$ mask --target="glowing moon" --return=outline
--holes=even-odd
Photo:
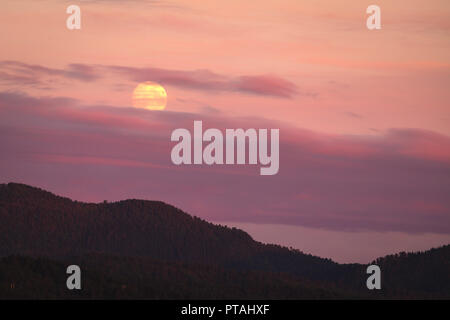
[[[132,99],[134,107],[139,108],[143,108],[149,110],[161,110],[165,109],[167,101],[167,94],[165,90],[162,86],[158,84],[153,82],[147,81],[140,84],[134,89]]]

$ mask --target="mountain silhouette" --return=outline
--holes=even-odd
[[[405,253],[384,257],[375,261],[383,271],[383,289],[372,293],[366,287],[366,266],[359,264],[341,264],[277,245],[265,244],[255,241],[242,230],[213,224],[188,214],[177,208],[159,201],[129,200],[110,203],[85,203],[58,196],[38,188],[16,183],[0,184],[0,298],[68,298],[148,298],[152,299],[219,298],[246,299],[250,298],[283,299],[316,298],[388,298],[392,297],[439,298],[449,297],[450,245],[422,253]],[[84,290],[70,293],[65,286],[65,267],[69,264],[79,264],[83,271]]]

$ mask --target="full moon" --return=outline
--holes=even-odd
[[[167,94],[165,90],[162,86],[158,84],[153,82],[147,81],[140,84],[134,89],[132,99],[134,107],[139,108],[143,108],[149,110],[161,110],[165,109],[167,101]]]

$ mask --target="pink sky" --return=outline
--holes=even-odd
[[[123,1],[117,0],[73,1],[43,0],[39,1],[3,0],[0,15],[0,132],[0,182],[25,182],[80,200],[95,201],[138,198],[163,200],[210,221],[240,225],[258,240],[290,244],[314,254],[327,255],[326,243],[342,243],[330,256],[339,261],[367,261],[373,255],[390,253],[402,249],[420,249],[450,242],[450,68],[450,3],[446,1],[331,1]],[[170,161],[170,131],[180,127],[192,129],[193,120],[203,120],[204,126],[222,128],[280,128],[280,173],[272,177],[260,177],[258,167],[176,167]],[[137,83],[156,80],[169,92],[166,111],[156,112],[131,108],[131,94]],[[81,5],[83,29],[71,31],[66,28],[66,7],[71,4]],[[382,30],[370,31],[366,28],[366,9],[371,3],[381,6]],[[312,239],[325,239],[305,243],[305,234]],[[372,249],[363,251],[369,242]]]

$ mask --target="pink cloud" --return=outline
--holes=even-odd
[[[273,95],[288,98],[297,93],[297,89],[295,85],[290,82],[278,77],[269,75],[263,75],[261,76],[244,76],[240,77],[238,81],[236,86],[237,90],[246,92],[262,94],[263,95]]]
[[[85,106],[76,101],[59,98],[34,98],[24,95],[4,93],[0,95],[0,147],[2,151],[0,162],[0,172],[3,182],[14,181],[36,185],[79,200],[99,201],[132,198],[157,199],[173,204],[191,213],[210,220],[287,224],[342,231],[384,231],[450,233],[450,160],[448,156],[450,141],[447,136],[417,129],[394,129],[378,136],[350,136],[325,134],[291,127],[281,123],[259,118],[234,119],[215,113],[199,114],[149,111],[114,107]],[[170,152],[174,144],[170,140],[170,134],[176,127],[192,130],[193,120],[203,119],[204,128],[280,128],[280,172],[274,176],[259,176],[259,166],[176,166],[171,163]]]
[[[51,163],[85,165],[85,164],[90,165],[113,166],[120,167],[128,167],[151,168],[169,168],[165,166],[156,165],[148,162],[123,159],[119,159],[100,157],[78,156],[53,155],[49,154],[45,154],[43,155],[39,154],[35,156],[37,161],[41,161]]]

